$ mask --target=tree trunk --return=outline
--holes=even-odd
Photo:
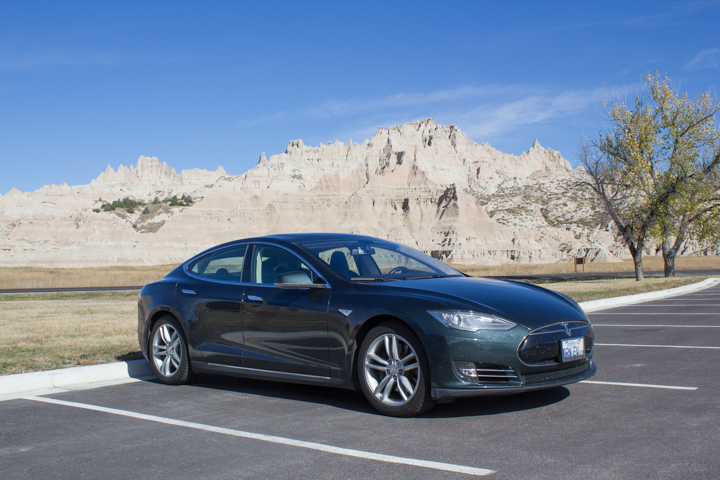
[[[635,244],[631,239],[626,237],[626,243],[633,259],[635,270],[636,281],[644,281],[644,276],[642,264],[642,259],[644,240],[640,241]]]
[[[635,271],[636,281],[644,281],[644,276],[642,264],[642,247],[635,250],[633,257]]]
[[[664,269],[664,276],[667,277],[675,276],[675,255],[667,255],[663,251]]]
[[[664,264],[664,276],[666,277],[675,276],[675,258],[678,251],[684,240],[684,235],[668,238],[662,245],[662,249]],[[669,238],[673,238],[672,245]]]

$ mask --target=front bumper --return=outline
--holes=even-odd
[[[537,376],[531,375],[524,376],[521,383],[510,385],[493,385],[471,386],[456,389],[436,388],[431,388],[431,396],[433,400],[438,400],[467,397],[516,394],[531,391],[542,390],[561,386],[579,382],[587,379],[593,376],[597,371],[596,363],[590,361],[580,366],[588,366],[582,373],[566,376],[561,376],[561,378],[552,378],[536,380]],[[562,372],[562,369],[549,372],[543,372],[549,376],[553,374]]]

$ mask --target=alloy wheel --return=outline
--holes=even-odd
[[[407,340],[401,336],[393,333],[385,333],[374,339],[367,350],[364,361],[365,380],[376,399],[389,406],[401,406],[411,400],[417,391],[421,373],[416,352]]]
[[[165,377],[173,377],[180,367],[182,359],[181,337],[175,328],[170,323],[165,323],[157,329],[153,338],[152,351],[153,360],[158,372]]]

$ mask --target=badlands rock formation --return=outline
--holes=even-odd
[[[460,263],[542,262],[560,261],[579,255],[598,260],[625,256],[625,248],[618,244],[590,195],[572,187],[578,173],[559,153],[536,142],[520,156],[502,153],[486,144],[471,142],[456,126],[440,126],[429,120],[378,130],[375,136],[361,144],[336,142],[316,147],[305,146],[301,140],[291,141],[285,153],[261,158],[256,167],[241,175],[229,176],[221,166],[216,171],[186,170],[179,173],[156,158],[140,157],[136,167],[109,167],[87,186],[50,185],[26,194],[14,189],[0,198],[0,266],[75,266],[177,263],[210,246],[234,239],[274,233],[323,231],[366,234],[410,245],[445,261]],[[164,199],[189,194],[196,202],[190,206],[168,207],[167,202],[149,212],[101,211],[101,205],[126,197],[151,203],[155,198]]]

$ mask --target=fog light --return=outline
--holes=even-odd
[[[478,379],[477,372],[475,363],[471,362],[463,361],[453,361],[454,372],[459,379],[464,382],[469,383],[478,384]]]

